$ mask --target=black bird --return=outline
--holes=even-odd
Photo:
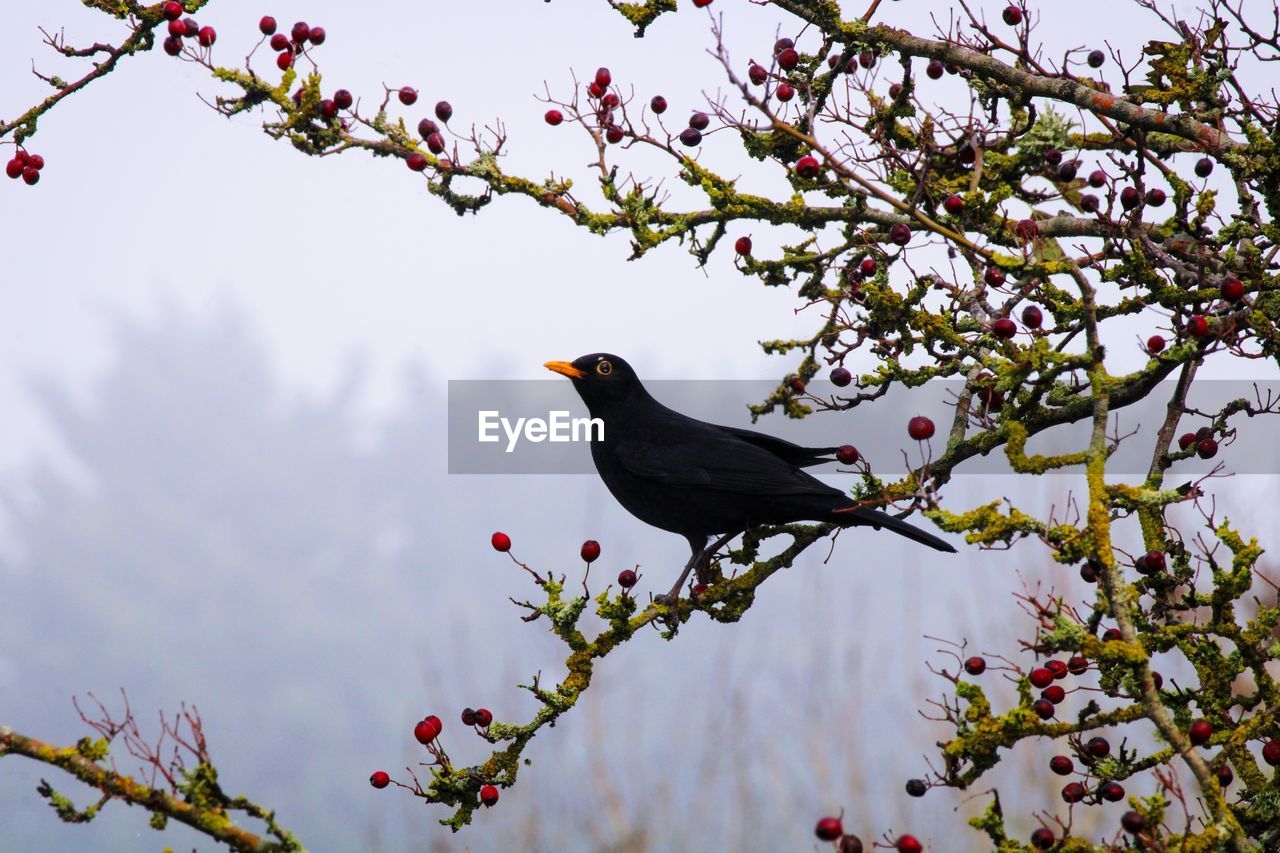
[[[940,551],[956,552],[948,542],[879,510],[857,506],[847,495],[806,473],[802,468],[831,461],[837,448],[806,448],[764,433],[701,422],[662,405],[646,391],[633,369],[622,358],[599,352],[569,362],[549,361],[544,367],[570,378],[589,411],[604,423],[603,440],[591,442],[592,457],[603,481],[622,506],[647,524],[685,536],[693,554],[670,595],[674,600],[692,568],[704,566],[718,546],[752,526],[810,520],[849,526],[883,527]],[[715,534],[725,535],[708,548],[708,540]]]

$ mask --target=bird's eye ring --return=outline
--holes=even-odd
[[[606,360],[602,360],[597,364],[596,371],[600,376],[607,376],[612,373],[613,367],[610,361]]]

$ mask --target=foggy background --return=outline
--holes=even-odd
[[[1073,572],[1049,563],[1038,548],[944,556],[867,530],[845,533],[828,563],[821,544],[776,578],[739,625],[710,625],[696,617],[673,643],[643,634],[598,665],[593,686],[575,710],[534,740],[518,784],[457,837],[434,823],[448,811],[366,782],[375,768],[400,776],[422,757],[410,729],[427,712],[441,715],[450,756],[465,764],[489,754],[483,740],[460,732],[459,710],[484,705],[500,720],[525,722],[535,705],[516,683],[560,673],[563,648],[506,601],[532,592],[526,575],[487,545],[494,529],[509,532],[521,560],[576,576],[582,539],[603,543],[594,579],[641,564],[641,593],[665,589],[687,556],[684,540],[632,520],[593,476],[447,476],[445,392],[448,379],[541,379],[543,361],[610,349],[654,379],[776,379],[793,363],[763,356],[755,341],[810,333],[813,317],[793,315],[795,295],[737,275],[725,250],[703,272],[675,245],[630,264],[627,237],[596,238],[525,199],[498,199],[474,219],[454,216],[400,162],[353,155],[309,159],[257,132],[258,114],[224,122],[195,97],[220,91],[202,70],[155,53],[135,59],[46,116],[29,148],[48,160],[39,186],[0,185],[5,262],[0,295],[0,724],[63,745],[87,734],[69,699],[92,691],[114,709],[122,686],[145,728],[184,700],[199,707],[225,789],[265,804],[313,850],[811,849],[816,818],[845,808],[847,828],[864,837],[909,831],[942,848],[985,846],[957,818],[986,804],[946,790],[912,801],[901,790],[947,732],[915,713],[945,687],[923,665],[948,663],[933,635],[1012,655],[1028,629],[1008,595],[1025,581],[1085,592]],[[508,172],[572,175],[594,200],[586,135],[542,123],[542,79],[559,95],[603,63],[642,100],[665,93],[674,125],[722,84],[705,15],[688,10],[662,18],[642,41],[603,2],[502,2],[480,16],[467,4],[218,1],[198,19],[219,29],[215,57],[235,65],[255,40],[260,14],[326,26],[329,41],[316,52],[327,83],[377,101],[383,84],[417,86],[421,100],[403,113],[411,127],[441,97],[453,102],[455,130],[501,117],[510,129]],[[11,757],[0,762],[0,849],[50,851],[212,847],[176,823],[157,835],[140,810],[113,803],[89,826],[64,826],[33,789],[42,777],[86,807],[93,794],[47,767]],[[70,78],[74,69],[41,45],[36,26],[65,27],[72,44],[121,39],[122,27],[67,1],[9,8],[0,35],[0,113],[9,117],[48,93],[28,67]],[[1031,808],[1060,811],[1059,779],[1044,770],[1053,744],[1026,744],[983,781],[1000,787],[1012,828],[1027,830]],[[1115,31],[1165,37],[1130,5],[1094,2],[1045,9],[1042,30],[1058,48],[1093,43],[1104,8]],[[1007,495],[1029,512],[1062,502],[1075,480],[959,477],[944,495],[952,508]],[[1246,533],[1273,533],[1274,477],[1216,481],[1219,504]],[[783,13],[722,0],[736,63],[767,55]],[[704,144],[704,157],[772,192],[781,184],[774,170],[735,158],[733,137],[720,133]],[[884,3],[880,18],[925,34],[945,5]],[[1276,378],[1267,364],[1209,364],[1201,376]],[[1079,820],[1115,824],[1123,804],[1084,810]],[[760,227],[752,235],[761,256],[787,237]],[[1141,359],[1136,347],[1116,347],[1113,370]],[[633,157],[638,172],[669,175],[665,163]],[[787,437],[791,425],[776,415],[761,427]]]

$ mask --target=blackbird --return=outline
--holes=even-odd
[[[629,364],[615,355],[595,352],[570,362],[550,361],[544,367],[570,378],[592,417],[604,422],[603,440],[591,442],[592,458],[605,485],[624,508],[647,524],[685,536],[693,554],[669,596],[675,599],[692,569],[705,567],[717,548],[752,526],[812,520],[842,525],[884,528],[940,551],[955,552],[955,548],[942,539],[879,510],[858,506],[845,494],[801,469],[830,461],[838,447],[808,448],[759,432],[703,422],[667,408],[649,394]],[[723,535],[709,547],[708,540],[716,534]]]

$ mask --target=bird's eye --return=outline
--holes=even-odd
[[[596,371],[600,376],[607,376],[612,373],[613,367],[610,361],[606,360],[602,360],[597,364]]]

